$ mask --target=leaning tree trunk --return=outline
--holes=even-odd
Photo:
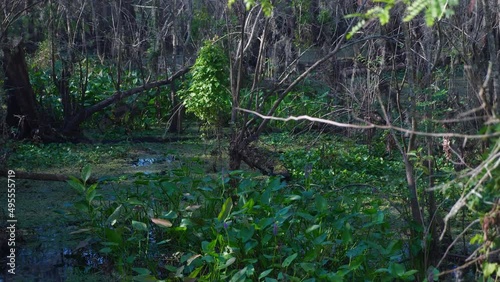
[[[26,138],[31,136],[35,131],[40,129],[41,120],[40,115],[37,110],[37,105],[34,92],[29,80],[29,76],[21,39],[10,46],[3,48],[4,56],[4,67],[5,77],[4,86],[7,96],[7,116],[6,120],[8,125],[18,128],[17,138]]]
[[[80,110],[66,122],[62,132],[65,135],[71,135],[76,132],[78,132],[80,126],[84,121],[95,113],[101,111],[105,108],[120,101],[125,98],[148,90],[170,84],[182,76],[190,70],[191,66],[187,66],[173,74],[170,78],[153,82],[148,83],[138,87],[130,89],[126,91],[118,91],[109,97],[91,106],[84,108]]]

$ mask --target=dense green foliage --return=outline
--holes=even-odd
[[[274,281],[279,280],[309,280],[355,281],[366,279],[373,281],[413,280],[415,273],[410,258],[422,248],[422,242],[406,235],[406,230],[417,227],[411,225],[406,208],[405,182],[401,160],[396,157],[377,157],[382,149],[331,138],[283,133],[264,136],[260,145],[283,150],[282,160],[291,173],[294,181],[288,183],[245,171],[223,172],[208,176],[201,167],[202,158],[181,158],[177,164],[158,174],[121,175],[96,184],[84,184],[90,175],[90,163],[93,167],[112,159],[127,158],[130,144],[105,145],[43,144],[21,144],[16,147],[17,157],[11,160],[25,169],[64,166],[84,166],[80,179],[72,179],[69,183],[79,195],[69,206],[63,216],[80,227],[71,237],[85,243],[84,251],[101,258],[105,264],[112,265],[112,274],[120,279],[145,280],[195,278],[203,280],[233,280],[244,279]],[[494,185],[492,181],[482,193],[486,195],[491,192],[491,197],[475,198],[473,205],[479,208],[495,196]],[[447,200],[442,207],[449,209],[459,196],[457,188],[444,190]],[[229,198],[230,180],[238,182],[236,198]],[[484,242],[481,234],[471,239],[474,245]],[[417,166],[417,174],[425,178],[425,168]],[[87,273],[98,271],[99,265],[87,267]],[[419,151],[415,153],[413,158],[425,160]],[[442,164],[441,170],[450,169],[450,164]],[[480,214],[489,215],[490,210],[481,210]],[[320,147],[310,145],[320,141]]]
[[[189,88],[181,93],[187,111],[192,113],[201,120],[211,125],[222,125],[227,121],[229,114],[231,105],[231,101],[229,89],[229,79],[228,60],[224,50],[216,43],[210,41],[206,41],[204,46],[200,50],[197,58],[192,70],[192,76],[190,82]]]
[[[106,264],[113,264],[113,272],[123,278],[133,276],[139,280],[195,277],[204,280],[228,280],[240,277],[254,280],[309,279],[343,281],[366,279],[381,281],[411,280],[414,273],[407,264],[410,252],[419,248],[420,244],[400,235],[406,227],[399,214],[398,206],[391,202],[403,189],[390,190],[397,181],[403,182],[397,160],[389,161],[372,157],[366,146],[358,145],[352,151],[353,144],[323,140],[324,147],[308,150],[291,147],[289,134],[277,134],[264,137],[264,145],[288,148],[282,158],[296,180],[290,183],[283,182],[278,178],[263,178],[258,174],[241,171],[223,172],[208,177],[199,167],[200,159],[182,159],[182,163],[160,174],[147,174],[125,175],[97,184],[85,184],[90,175],[90,165],[84,165],[80,179],[72,179],[69,183],[80,196],[72,204],[65,215],[70,221],[78,223],[80,228],[72,236],[88,243],[88,251],[103,258]],[[66,144],[54,145],[26,145],[17,146],[19,158],[10,160],[29,168],[50,160],[48,167],[60,164],[70,166],[88,164],[98,165],[110,159],[125,158],[130,145],[103,146],[96,147]],[[226,197],[231,179],[238,181],[236,203]],[[295,136],[294,146],[305,146],[313,140]],[[118,187],[111,193],[103,188],[111,184]],[[32,163],[27,156],[38,155],[38,162]],[[389,191],[394,195],[389,198],[382,196]],[[390,174],[391,180],[384,176]]]
[[[29,176],[32,171],[72,175],[80,169],[80,179],[70,178],[74,201],[64,199],[65,211],[57,210],[58,219],[79,230],[64,235],[77,239],[76,256],[96,258],[97,264],[86,264],[82,271],[89,274],[106,269],[104,274],[119,280],[153,281],[157,280],[244,281],[434,281],[450,272],[462,279],[452,264],[466,264],[469,277],[486,280],[500,277],[500,264],[491,258],[500,241],[498,108],[495,100],[499,82],[496,2],[443,0],[322,1],[302,0],[154,1],[145,5],[128,1],[37,1],[15,1],[3,8],[3,74],[0,78],[7,96],[9,135],[22,140],[10,141],[0,151],[0,161],[7,160],[9,169],[19,169]],[[217,141],[204,139],[199,152],[185,143],[170,142],[184,138],[183,130],[192,130],[198,122],[217,129]],[[282,118],[307,114],[336,122],[338,126],[303,121],[268,122],[238,110],[236,106]],[[139,167],[135,160],[149,154],[159,155],[157,169]],[[139,141],[154,139],[165,144],[157,150]],[[26,91],[26,66],[35,95]],[[21,32],[26,46],[19,45],[13,35]],[[461,12],[447,21],[456,5]],[[84,144],[63,143],[68,140],[89,142]],[[90,178],[92,166],[99,181]],[[467,40],[471,35],[480,35],[480,40]],[[231,127],[224,129],[231,115]],[[186,65],[196,56],[195,65]]]
[[[121,102],[95,114],[87,123],[87,127],[97,127],[104,131],[110,129],[112,124],[137,129],[144,129],[164,123],[169,118],[168,109],[172,106],[168,93],[169,89],[159,89],[154,89],[128,97]],[[116,79],[113,75],[113,67],[99,64],[96,60],[84,59],[78,63],[78,69],[68,78],[67,82],[71,97],[75,102],[75,108],[89,107],[108,98],[116,92]],[[62,72],[60,64],[56,64],[54,69],[48,66],[38,65],[43,49],[30,59],[31,65],[30,80],[45,115],[51,120],[61,123],[63,118],[63,111],[57,86],[52,76],[57,76]],[[129,70],[124,73],[121,79],[121,89],[128,89],[144,85],[141,72],[134,70]],[[117,114],[115,110],[121,106],[128,108]]]
[[[81,226],[83,233],[98,235],[99,241],[96,247],[102,256],[113,261],[122,275],[131,275],[134,271],[139,274],[136,279],[187,277],[205,280],[240,280],[245,279],[273,281],[314,279],[335,281],[367,279],[385,281],[412,279],[414,271],[407,271],[404,262],[408,255],[404,247],[404,241],[393,226],[396,219],[386,201],[380,198],[367,196],[372,192],[364,191],[345,193],[321,185],[322,189],[312,189],[302,186],[288,186],[277,178],[261,180],[250,174],[238,171],[211,177],[204,177],[188,167],[182,167],[172,171],[167,175],[139,175],[131,179],[137,188],[128,192],[118,193],[115,201],[105,204],[96,184],[89,186],[83,185],[90,172],[87,166],[82,173],[82,180],[73,179],[69,183],[81,194],[82,200],[75,203],[73,215],[87,223]],[[224,197],[230,179],[238,179],[237,203]]]

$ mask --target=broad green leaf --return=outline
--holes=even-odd
[[[185,266],[183,265],[178,268],[177,269],[175,273],[175,277],[182,277],[182,274],[184,270]]]
[[[141,231],[145,231],[147,232],[148,230],[147,225],[145,223],[133,220],[132,221],[132,227],[137,230]]]
[[[342,230],[342,237],[343,243],[348,243],[352,241],[352,235],[350,230],[350,226],[349,223],[347,223]]]
[[[498,263],[490,263],[486,261],[483,264],[483,273],[485,278],[489,277],[494,273],[497,271],[498,267]]]
[[[401,277],[403,278],[407,278],[414,275],[414,274],[418,272],[417,270],[408,270],[410,271],[406,271]],[[438,277],[439,272],[438,270],[435,274],[434,272],[434,277]]]
[[[234,257],[232,257],[230,258],[226,261],[224,265],[223,265],[218,269],[224,269],[228,267],[233,264],[236,260],[236,258]]]
[[[313,240],[314,245],[319,245],[324,243],[326,239],[328,234],[326,233],[324,233],[320,235]]]
[[[129,264],[133,264],[137,257],[136,255],[130,255],[132,256],[128,256],[126,259],[126,262]]]
[[[261,0],[262,9],[264,12],[265,16],[270,17],[268,16],[272,16],[271,15],[273,8],[272,4],[270,0]]]
[[[244,248],[244,252],[247,254],[252,250],[260,244],[255,240],[251,240],[247,242],[246,241]]]
[[[377,224],[380,224],[384,222],[384,218],[385,216],[384,212],[380,212],[377,214],[377,218],[376,220]]]
[[[169,211],[162,214],[163,219],[164,218],[170,219],[174,219],[178,217],[178,216],[177,212],[176,212],[172,210]]]
[[[318,194],[315,198],[315,205],[317,210],[321,212],[326,211],[328,208],[328,204],[326,200],[323,196]]]
[[[122,235],[115,229],[106,228],[104,231],[105,231],[106,240],[117,245],[119,245],[123,243]]]
[[[132,268],[132,270],[136,272],[140,275],[146,275],[151,274],[151,271],[145,268]]]
[[[281,179],[277,177],[274,177],[269,183],[267,187],[267,189],[271,189],[272,192],[282,189],[284,187],[284,183],[280,181],[282,180]]]
[[[393,263],[389,265],[389,270],[391,274],[397,276],[397,277],[401,277],[405,272],[405,267],[401,264],[395,263]]]
[[[113,226],[116,222],[119,217],[120,217],[122,209],[123,209],[123,205],[119,205],[108,218],[105,223],[105,225],[109,225]]]
[[[83,183],[86,183],[90,177],[91,173],[91,166],[88,164],[86,164],[83,168],[81,173],[81,177],[83,181]]]
[[[283,261],[282,266],[282,267],[287,268],[293,261],[298,255],[298,253],[295,253],[289,256]]]
[[[144,204],[144,201],[139,200],[137,197],[130,197],[132,198],[127,199],[127,203],[128,203],[132,205],[138,205],[140,206]]]
[[[243,281],[245,281],[241,279],[244,278],[246,276],[247,268],[248,267],[245,267],[239,271],[234,275],[233,276],[230,281],[230,282]]]
[[[233,205],[232,199],[230,197],[226,199],[226,200],[222,207],[222,208],[218,216],[219,221],[224,221],[229,215],[232,209]]]
[[[89,206],[87,202],[82,200],[83,201],[76,202],[74,205],[75,208],[79,211],[83,213],[88,213],[89,211]]]
[[[86,189],[83,183],[78,179],[72,176],[68,177],[70,178],[67,182],[69,185],[80,193],[82,194],[84,193]]]
[[[287,200],[290,201],[295,201],[300,200],[303,198],[299,195],[289,195],[288,197],[287,195]]]
[[[188,266],[196,259],[202,256],[200,254],[196,254],[192,256],[186,261],[186,262]]]
[[[266,189],[262,194],[261,199],[260,199],[262,203],[263,204],[268,205],[270,204],[271,196],[271,191],[268,189]]]
[[[108,247],[106,247],[99,250],[99,252],[103,254],[108,254],[112,252],[112,249]]]
[[[277,212],[276,216],[279,220],[279,218],[285,219],[289,217],[290,216],[289,211],[290,211],[292,206],[287,206],[283,208]]]
[[[250,225],[247,227],[242,228],[238,234],[238,235],[244,243],[251,239],[254,234],[255,229],[254,225]]]
[[[188,277],[191,278],[196,278],[201,271],[205,266],[203,265],[201,266],[200,266],[190,273]]]
[[[261,230],[264,229],[275,222],[273,218],[264,218],[262,219],[257,222],[257,225]]]
[[[96,192],[97,184],[94,184],[87,188],[86,194],[86,198],[89,203],[90,204],[93,200],[96,195]]]
[[[300,263],[301,268],[305,270],[305,271],[309,273],[313,273],[316,269],[317,268],[315,263]]]
[[[207,253],[211,253],[214,252],[217,241],[215,240],[213,240],[209,242],[207,241],[203,241],[202,244],[202,248],[203,252]]]
[[[175,272],[177,271],[177,267],[170,265],[165,265],[164,268],[171,272]]]
[[[264,271],[260,274],[258,278],[259,280],[266,277],[268,275],[273,271],[272,267],[271,269],[268,269]]]
[[[379,268],[374,272],[377,273],[389,273],[389,270],[386,268]]]
[[[313,225],[306,230],[306,233],[309,233],[320,228],[322,226],[317,224],[315,225]]]
[[[470,239],[470,243],[473,244],[479,244],[483,242],[484,240],[484,236],[481,234],[477,234],[475,235]]]
[[[312,221],[316,219],[315,218],[313,215],[307,213],[301,212],[297,212],[296,214],[297,216],[302,218],[306,220]]]
[[[359,243],[356,247],[349,249],[346,253],[347,256],[351,259],[357,257],[362,256],[366,249],[367,251],[368,247],[364,242]]]

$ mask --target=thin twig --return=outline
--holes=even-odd
[[[484,254],[475,259],[462,265],[450,270],[444,271],[439,273],[438,276],[449,274],[461,269],[464,269],[480,260],[488,258],[486,254]],[[498,250],[490,251],[488,255],[494,254],[500,252],[500,249],[496,249]]]
[[[295,116],[289,116],[286,118],[277,117],[265,115],[259,113],[251,110],[241,108],[237,108],[237,110],[253,114],[263,119],[269,120],[288,121],[295,120],[293,121],[306,120],[323,123],[340,127],[352,128],[361,129],[368,129],[377,128],[386,130],[388,129],[392,129],[403,133],[414,134],[422,136],[437,137],[453,137],[466,138],[477,139],[497,137],[500,136],[500,132],[497,132],[489,134],[475,134],[443,133],[432,133],[412,130],[394,126],[390,125],[378,125],[367,122],[366,121],[366,125],[362,125],[345,123],[335,121],[312,117],[307,115]]]
[[[439,267],[445,258],[448,254],[450,250],[455,244],[458,240],[460,238],[464,235],[466,231],[472,227],[472,225],[473,225],[480,222],[480,219],[476,219],[467,226],[454,240],[448,247],[447,249],[438,263],[436,267],[436,268],[440,268]]]

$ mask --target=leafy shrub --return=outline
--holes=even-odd
[[[193,113],[196,117],[209,124],[216,126],[224,124],[227,120],[231,105],[231,97],[228,89],[229,85],[229,74],[228,70],[229,62],[224,50],[218,45],[207,40],[201,49],[192,70],[192,76],[190,85],[188,89],[180,92],[187,111]]]

